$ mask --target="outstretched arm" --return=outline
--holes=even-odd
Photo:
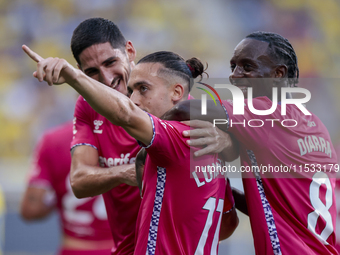
[[[145,144],[149,144],[153,135],[153,129],[149,116],[137,106],[128,98],[122,94],[102,84],[87,76],[81,71],[75,68],[66,61],[67,60],[56,58],[50,58],[44,59],[25,45],[22,48],[29,57],[37,63],[37,70],[32,74],[40,81],[46,81],[49,85],[67,83],[83,96],[93,109],[117,126],[121,126],[133,137]]]

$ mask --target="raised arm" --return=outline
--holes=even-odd
[[[44,59],[25,45],[22,48],[29,57],[37,63],[37,70],[32,74],[40,81],[46,81],[49,85],[67,83],[86,99],[93,109],[117,126],[121,126],[133,137],[145,144],[149,144],[153,135],[153,130],[151,121],[148,115],[134,104],[131,100],[122,94],[102,84],[87,76],[81,71],[75,68],[66,61],[67,60],[56,58],[50,58]]]

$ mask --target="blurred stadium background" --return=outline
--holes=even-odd
[[[301,77],[308,78],[303,84],[311,91],[313,100],[317,97],[317,102],[309,108],[318,115],[329,128],[334,144],[339,144],[340,140],[339,124],[340,114],[340,88],[338,84],[340,67],[340,3],[335,0],[217,0],[213,1],[193,0],[180,1],[132,0],[127,1],[109,0],[60,0],[56,1],[40,0],[0,0],[0,167],[0,183],[5,195],[6,207],[4,249],[5,255],[22,254],[53,254],[59,242],[59,229],[56,215],[37,224],[23,223],[18,214],[19,203],[25,187],[25,179],[30,166],[30,158],[34,145],[45,130],[72,118],[76,93],[66,86],[50,87],[39,83],[31,76],[36,65],[21,51],[21,45],[26,44],[43,56],[56,56],[64,58],[76,66],[70,50],[70,41],[73,29],[84,19],[92,17],[103,17],[114,21],[121,29],[126,38],[132,41],[138,53],[137,60],[149,53],[159,50],[169,50],[177,52],[185,58],[195,56],[209,63],[209,77],[224,78],[230,74],[229,60],[237,43],[249,33],[259,30],[269,31],[278,33],[289,39],[297,52]],[[236,232],[228,241],[222,242],[219,254],[254,254],[248,218],[240,214],[240,224]],[[233,179],[232,183],[237,186],[241,186],[241,179]]]

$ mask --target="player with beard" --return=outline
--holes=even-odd
[[[115,244],[112,250],[112,254],[132,254],[134,249],[134,236],[136,220],[140,201],[138,189],[130,185],[136,185],[134,163],[135,157],[139,147],[134,139],[129,136],[122,128],[111,124],[107,119],[94,111],[81,96],[77,102],[75,113],[75,122],[72,155],[71,182],[73,190],[78,198],[103,194]],[[127,81],[134,64],[136,52],[131,42],[126,40],[116,26],[110,21],[99,18],[85,20],[75,29],[72,39],[71,48],[79,67],[85,74],[107,86],[115,89],[123,94],[127,93]],[[200,151],[217,150],[230,146],[226,141],[224,133],[220,131],[216,134],[209,132],[210,143],[214,146],[208,146]],[[54,63],[54,67],[58,60],[54,59]]]
[[[233,103],[229,101],[222,101],[228,113],[228,124],[218,126],[223,127],[235,136],[240,145],[241,164],[243,169],[266,166],[291,168],[291,172],[251,173],[242,173],[245,196],[238,195],[241,200],[246,201],[246,206],[242,205],[242,210],[249,213],[256,254],[338,254],[335,248],[335,232],[336,208],[334,190],[336,180],[334,173],[339,171],[337,157],[327,129],[317,116],[313,114],[307,115],[301,111],[302,104],[299,108],[293,104],[286,104],[286,114],[280,111],[281,89],[295,87],[298,82],[299,72],[295,51],[289,41],[278,34],[263,32],[254,32],[241,41],[235,48],[233,56],[230,61],[231,73],[229,78],[231,83],[241,89],[246,98],[248,91],[252,91],[252,107],[259,110],[267,110],[272,108],[273,102],[277,108],[273,113],[265,115],[254,114],[249,109],[248,99],[244,101],[244,115],[233,114]],[[187,102],[180,102],[167,116],[189,116],[193,119],[201,117],[201,104],[199,100]],[[208,100],[208,109],[210,113],[205,120],[221,119],[225,112]],[[273,88],[277,88],[277,99],[273,95]],[[248,120],[258,120],[248,125]],[[287,93],[283,96],[291,97],[291,93]]]
[[[104,86],[75,69],[63,59],[44,59],[24,45],[23,50],[34,60],[38,63],[37,70],[33,75],[40,81],[45,80],[49,85],[67,83],[77,90],[95,110],[116,125],[124,128],[124,130],[146,147],[148,153],[143,180],[143,198],[138,218],[137,231],[136,254],[191,254],[211,253],[216,254],[218,245],[220,224],[230,223],[230,216],[233,223],[222,236],[229,236],[234,230],[237,224],[237,218],[230,193],[230,189],[226,189],[226,179],[211,174],[204,179],[189,177],[195,177],[195,168],[190,168],[190,148],[181,134],[188,127],[180,122],[172,121],[163,121],[158,118],[180,101],[187,100],[192,78],[197,76],[196,72],[190,71],[192,66],[201,66],[197,75],[202,73],[203,65],[196,59],[191,59],[190,63],[195,61],[195,65],[188,65],[181,57],[171,52],[159,52],[145,56],[133,70],[129,82],[129,89],[131,93],[131,100],[120,93]],[[217,153],[200,157],[191,158],[195,164],[205,166],[215,164],[219,161]],[[137,105],[151,113],[151,115],[140,109]]]
[[[114,243],[112,254],[118,255],[132,254],[134,250],[136,220],[141,200],[138,189],[135,185],[135,172],[134,161],[139,148],[135,140],[128,135],[124,129],[109,122],[106,118],[94,111],[88,103],[80,96],[77,101],[75,108],[72,147],[71,185],[75,195],[79,198],[103,194]],[[71,41],[71,49],[79,69],[86,75],[123,94],[127,94],[127,83],[131,70],[135,65],[134,60],[137,53],[131,42],[126,40],[117,26],[111,21],[100,18],[93,18],[82,21],[74,31]]]

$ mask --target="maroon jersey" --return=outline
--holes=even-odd
[[[103,201],[101,196],[91,198],[77,199],[72,192],[69,179],[70,166],[71,164],[70,145],[72,138],[72,122],[63,125],[51,130],[44,134],[36,148],[34,155],[34,161],[32,170],[30,172],[29,181],[29,185],[54,191],[56,201],[56,205],[60,213],[62,224],[62,230],[66,235],[86,240],[108,240],[112,239]]]
[[[261,116],[253,114],[248,108],[247,100],[245,103],[245,115],[233,115],[232,101],[223,101],[229,116],[228,123],[229,127],[228,131],[234,134],[240,143],[241,169],[243,173],[243,183],[253,235],[256,254],[337,254],[335,247],[335,227],[336,209],[334,191],[335,184],[334,171],[338,170],[337,159],[328,131],[321,121],[314,115],[305,115],[294,105],[287,105],[287,115],[282,116],[280,106],[270,115]],[[262,110],[270,109],[273,102],[266,97],[253,98],[253,105],[255,109]],[[249,172],[254,167],[258,169],[258,173]]]
[[[75,109],[74,120],[74,125],[72,147],[83,145],[91,146],[97,150],[99,155],[99,162],[101,167],[110,167],[125,164],[134,164],[136,155],[140,148],[135,139],[130,136],[124,129],[118,126],[114,125],[101,115],[95,112],[85,100],[80,96],[77,101]],[[132,254],[134,250],[134,245],[136,221],[141,200],[138,187],[134,187],[124,184],[122,184],[103,194],[107,213],[113,239],[115,245],[112,250],[112,254]]]
[[[195,172],[195,166],[208,166],[217,165],[219,161],[216,155],[207,155],[197,158],[191,158],[190,149],[186,142],[187,138],[182,137],[182,132],[189,127],[177,121],[163,121],[151,115],[154,130],[154,135],[150,144],[146,148],[148,153],[143,176],[143,197],[140,211],[138,216],[136,249],[135,254],[156,254],[160,255],[167,254],[217,254],[220,227],[223,210],[228,211],[233,205],[232,200],[226,203],[228,208],[223,209],[226,190],[226,182],[225,178],[208,171],[203,175]]]

